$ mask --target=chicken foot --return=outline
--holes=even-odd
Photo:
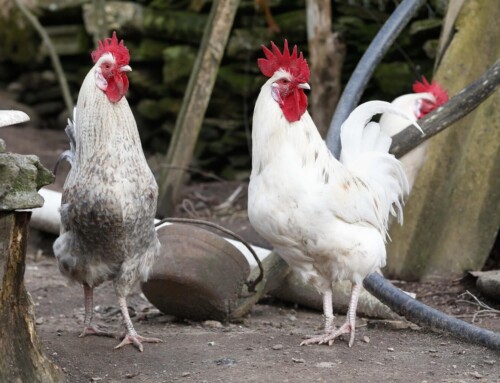
[[[328,335],[335,329],[334,323],[334,319],[332,303],[332,290],[330,289],[323,293],[323,308],[324,328],[325,334],[318,336],[314,336],[300,343],[301,346],[304,345],[319,343]]]
[[[327,329],[327,334],[319,336],[314,337],[306,340],[301,343],[301,345],[316,344],[323,344],[327,343],[330,347],[334,342],[335,338],[341,335],[346,334],[350,334],[349,347],[352,347],[355,337],[355,327],[356,311],[359,297],[361,290],[362,284],[353,283],[351,297],[349,306],[348,311],[346,317],[346,322],[342,326],[337,329],[334,327],[328,330]],[[325,311],[325,317],[327,315]]]
[[[143,352],[143,347],[142,343],[159,343],[164,341],[158,338],[149,338],[140,336],[135,330],[133,326],[132,322],[130,318],[125,297],[119,297],[119,303],[123,318],[124,325],[127,331],[121,343],[116,346],[115,349],[120,348],[128,344],[132,344],[141,352]]]
[[[103,331],[92,325],[92,321],[94,309],[93,304],[93,288],[88,285],[89,284],[84,284],[85,315],[84,322],[84,328],[79,337],[84,337],[88,335],[93,335],[111,337],[115,337],[114,334]]]

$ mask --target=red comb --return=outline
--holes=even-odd
[[[439,106],[447,102],[449,98],[447,93],[442,86],[433,81],[430,85],[428,81],[423,75],[421,82],[417,81],[413,84],[413,91],[416,93],[422,93],[427,92],[432,94],[435,98],[436,102],[436,106]]]
[[[297,82],[304,83],[308,82],[310,73],[307,62],[303,57],[302,51],[298,56],[297,50],[297,46],[295,45],[291,54],[290,54],[287,41],[285,38],[283,53],[281,53],[278,47],[272,41],[271,44],[272,51],[266,47],[262,46],[266,58],[258,58],[258,64],[259,68],[264,76],[268,77],[272,77],[275,72],[280,69],[284,69],[297,78]]]
[[[125,46],[122,39],[119,43],[116,36],[116,32],[113,32],[112,38],[105,38],[102,43],[100,40],[98,43],[98,48],[92,52],[91,56],[94,63],[96,63],[103,54],[107,53],[111,53],[114,57],[118,66],[128,65],[130,60],[130,55],[128,50]]]

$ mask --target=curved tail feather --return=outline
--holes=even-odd
[[[70,144],[70,148],[62,153],[58,158],[54,166],[53,173],[56,174],[59,164],[61,161],[65,160],[69,162],[72,167],[73,165],[75,156],[76,148],[76,141],[75,137],[76,125],[76,106],[73,111],[73,120],[70,118],[68,118],[68,123],[65,129],[65,132],[69,139]]]
[[[389,135],[382,131],[378,123],[369,121],[374,115],[384,113],[396,114],[406,119],[422,131],[416,122],[415,118],[399,110],[389,103],[381,101],[370,101],[359,106],[353,111],[341,127],[341,137],[342,149],[340,160],[349,171],[365,181],[373,192],[374,204],[377,211],[377,216],[386,233],[390,214],[396,216],[399,222],[403,222],[403,215],[402,208],[404,203],[403,198],[409,191],[408,181],[400,162],[392,155],[388,153],[392,141]]]

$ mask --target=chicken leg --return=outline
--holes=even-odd
[[[321,341],[335,329],[334,324],[334,319],[332,303],[332,291],[333,290],[329,289],[323,293],[323,306],[324,328],[325,334],[318,336],[312,337],[308,339],[303,341],[300,345],[305,345],[317,343],[321,343]]]
[[[93,335],[110,337],[114,337],[114,335],[110,333],[100,330],[96,327],[92,325],[93,311],[94,310],[93,303],[93,288],[88,285],[89,284],[84,284],[84,289],[85,311],[84,328],[79,337],[84,337],[87,335]]]
[[[300,345],[305,345],[317,343],[320,344],[328,343],[329,347],[333,344],[335,339],[339,336],[345,334],[350,334],[349,347],[353,346],[355,335],[355,324],[357,304],[361,290],[362,285],[357,283],[353,283],[350,302],[346,317],[346,322],[342,326],[337,329],[331,328],[326,335],[319,336],[303,341]],[[325,315],[326,318],[326,312]]]
[[[120,307],[123,317],[123,321],[127,332],[124,337],[121,343],[114,348],[117,349],[122,347],[128,344],[132,344],[139,349],[139,351],[143,352],[143,347],[142,343],[159,343],[163,341],[158,338],[148,338],[138,335],[134,328],[130,318],[125,297],[119,297],[119,303]]]

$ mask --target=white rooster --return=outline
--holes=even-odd
[[[406,94],[398,97],[392,101],[392,105],[405,113],[414,115],[418,120],[435,109],[448,101],[448,96],[446,91],[438,84],[434,82],[430,83],[423,76],[421,82],[416,81],[413,85],[413,90],[415,93]],[[428,145],[428,141],[426,141],[406,154],[399,159],[407,176],[410,190],[411,191],[414,183],[419,172],[425,161]],[[409,125],[406,119],[394,114],[384,113],[381,117],[379,123],[382,130],[391,137],[403,130]]]
[[[272,51],[263,46],[265,57],[258,60],[259,69],[269,79],[263,86],[256,102],[253,120],[252,170],[249,187],[248,212],[251,223],[260,234],[271,243],[280,255],[323,295],[325,334],[306,340],[301,344],[324,343],[332,344],[335,338],[342,334],[350,333],[349,347],[354,343],[356,308],[363,280],[367,275],[385,265],[386,252],[385,245],[389,213],[396,215],[402,221],[402,196],[408,192],[408,184],[399,160],[387,153],[392,139],[381,131],[378,124],[370,121],[373,115],[386,112],[401,116],[417,126],[413,117],[403,113],[387,102],[373,101],[358,106],[343,124],[341,134],[342,147],[341,160],[335,159],[322,139],[307,110],[307,98],[303,90],[308,88],[309,68],[302,54],[298,55],[296,45],[290,55],[286,39],[283,52],[272,42]],[[332,282],[349,279],[353,285],[346,321],[338,330],[333,324],[332,299]]]

